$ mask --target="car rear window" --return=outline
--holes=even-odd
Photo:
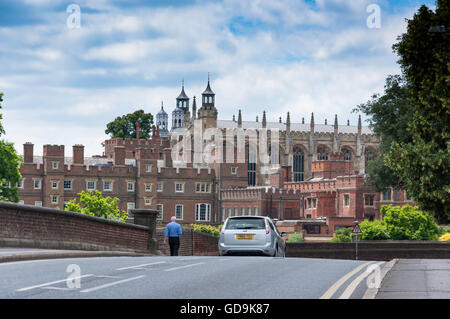
[[[227,223],[226,228],[231,230],[236,229],[265,229],[265,220],[262,218],[231,218],[233,219],[229,219]]]

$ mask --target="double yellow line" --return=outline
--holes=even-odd
[[[329,288],[319,299],[330,299],[337,291],[346,281],[364,268],[370,265],[375,263],[375,261],[370,261],[358,266],[350,272],[344,275]],[[365,271],[357,277],[351,282],[340,296],[339,299],[349,299],[357,287],[363,279],[370,275],[370,272]],[[379,265],[384,262],[378,262],[375,264]]]

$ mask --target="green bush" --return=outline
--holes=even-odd
[[[116,197],[112,198],[108,196],[107,197],[103,197],[100,191],[89,191],[87,192],[83,191],[78,193],[79,199],[79,204],[76,198],[66,203],[65,210],[84,214],[118,221],[127,222],[129,214],[125,211],[121,211],[118,205],[120,199]]]
[[[196,231],[212,235],[219,238],[222,226],[223,225],[215,226],[199,224],[191,224],[190,226]]]
[[[361,229],[362,233],[360,236],[361,240],[385,240],[389,239],[389,236],[386,225],[381,221],[377,220],[371,221],[365,220],[359,224]]]
[[[296,232],[293,232],[295,233],[289,235],[289,238],[285,241],[291,243],[302,242],[303,240],[303,239],[302,235]]]
[[[399,206],[386,205],[381,207],[381,213],[383,217],[383,222],[386,226],[390,239],[395,240],[437,240],[439,236],[440,230],[438,226],[431,216],[428,213],[420,211],[417,207],[406,205],[401,207]]]
[[[352,228],[350,227],[345,227],[347,228],[342,228],[338,230],[335,232],[335,236],[331,239],[331,242],[351,242],[352,240]]]

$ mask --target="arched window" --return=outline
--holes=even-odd
[[[317,150],[317,160],[321,161],[322,160],[328,160],[328,153],[325,147],[318,147]]]
[[[304,181],[304,154],[300,147],[294,147],[293,150],[293,176],[294,182]]]
[[[342,151],[342,152],[344,156],[344,160],[347,161],[351,161],[352,159],[352,155],[351,151],[347,148],[343,148]]]
[[[374,159],[374,151],[370,149],[365,149],[365,166],[367,169],[368,162]]]

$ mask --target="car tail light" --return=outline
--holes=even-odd
[[[266,222],[266,234],[269,234],[270,232],[270,228],[267,221]]]

